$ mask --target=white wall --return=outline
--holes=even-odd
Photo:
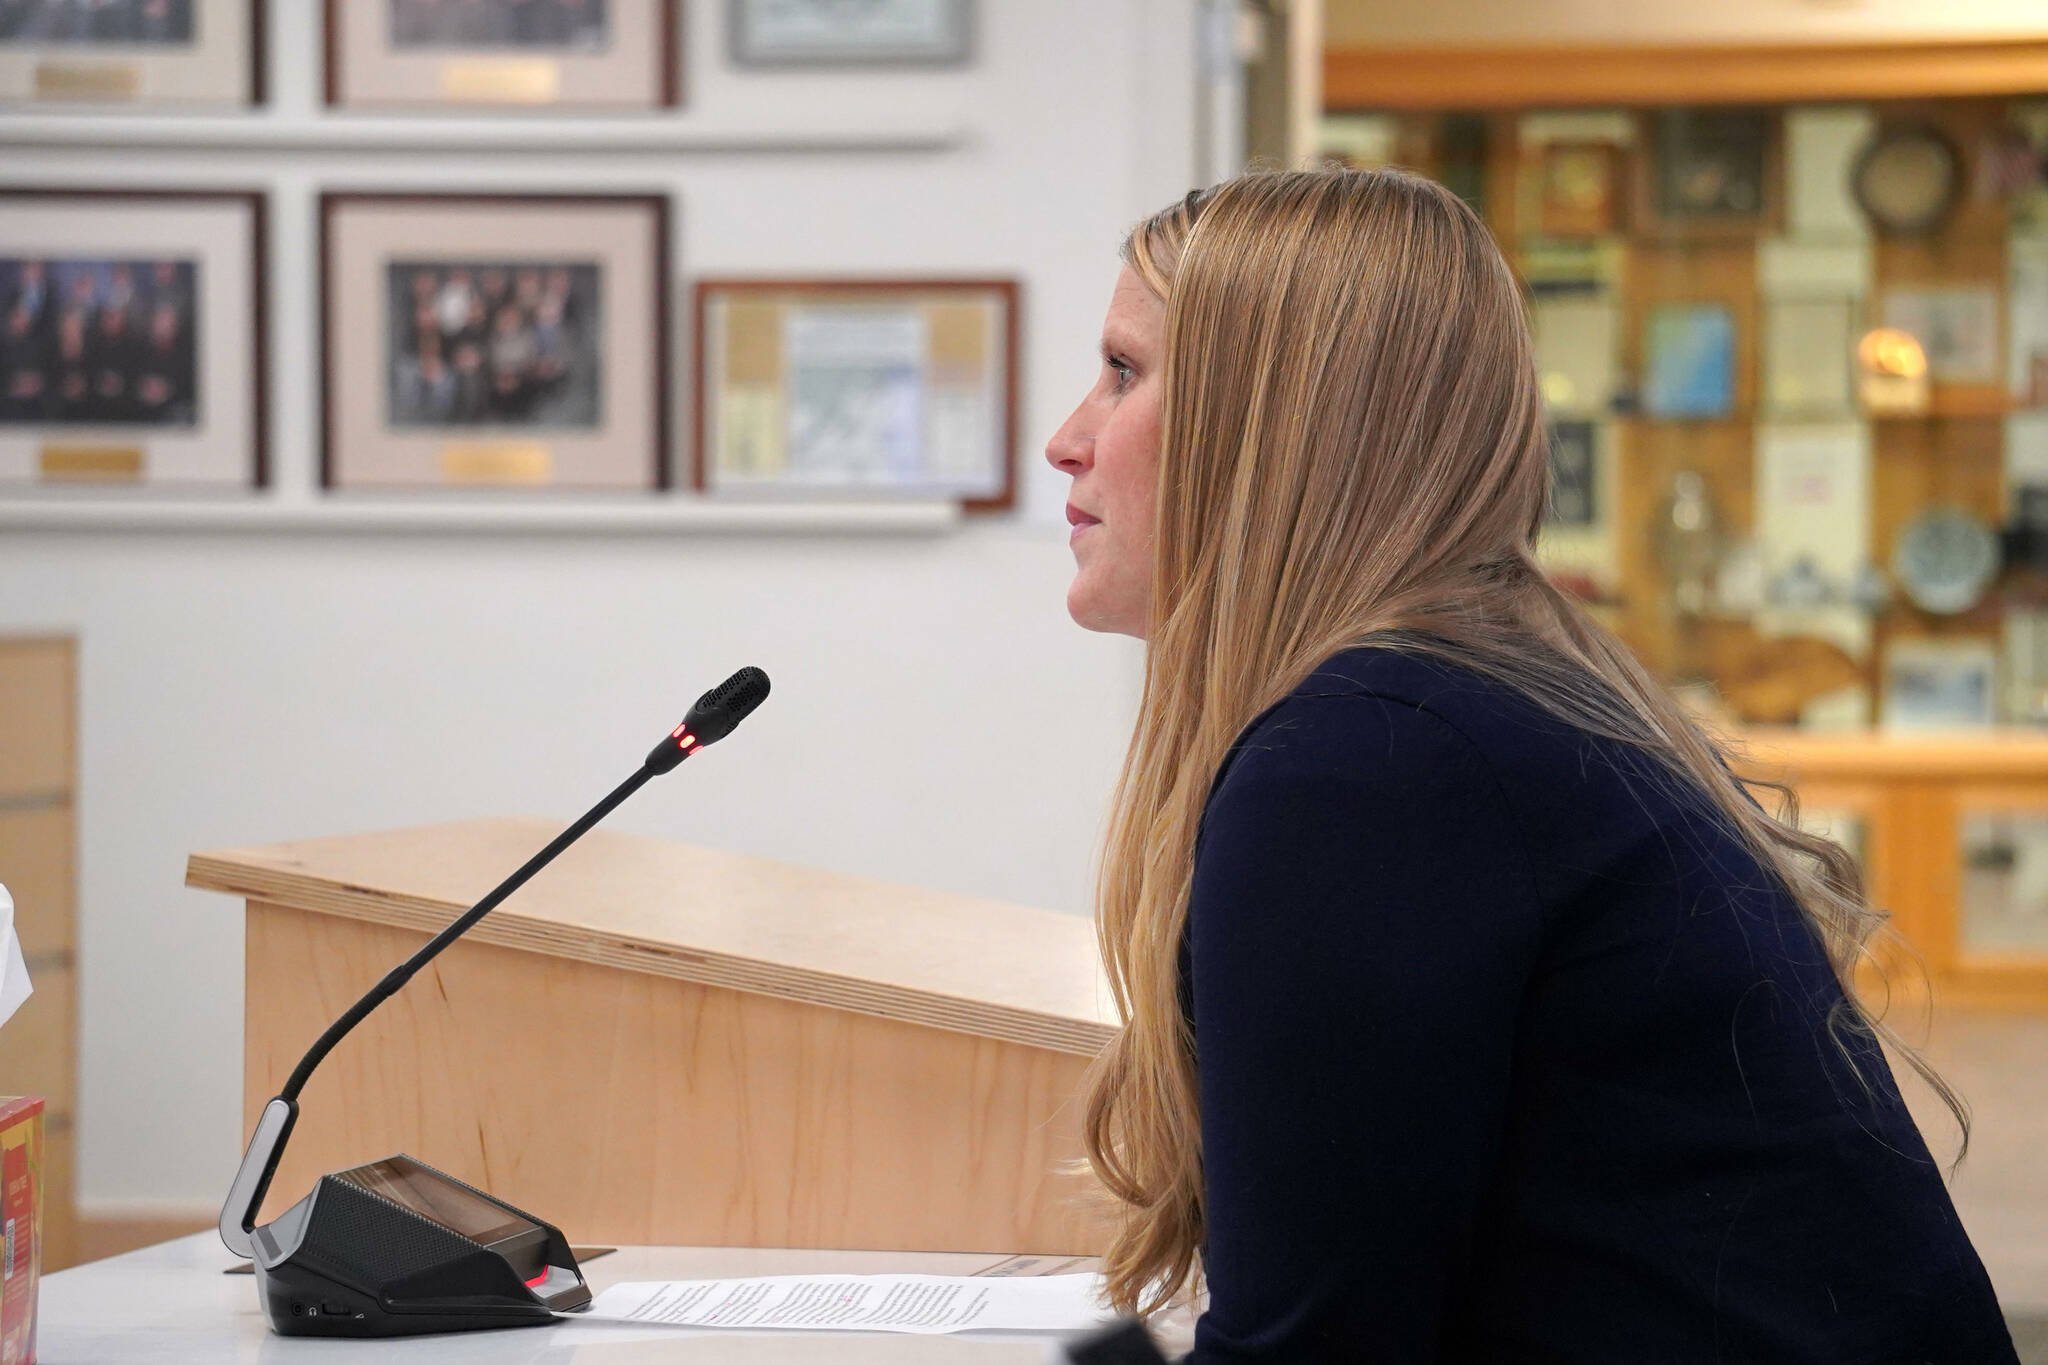
[[[7,179],[80,184],[267,184],[273,187],[273,462],[281,482],[310,478],[314,424],[312,194],[323,185],[669,189],[676,197],[679,286],[696,274],[998,273],[1024,282],[1023,511],[936,536],[718,535],[0,532],[0,630],[74,630],[81,639],[81,1202],[89,1213],[215,1207],[240,1151],[241,921],[239,904],[180,886],[189,850],[515,811],[570,817],[623,776],[693,694],[743,662],[766,667],[776,693],[739,739],[623,808],[615,827],[1082,913],[1104,799],[1127,727],[1140,659],[1134,642],[1085,634],[1065,619],[1064,480],[1038,458],[1045,440],[1088,382],[1122,228],[1188,187],[1193,163],[1193,7],[1175,0],[982,0],[978,63],[961,73],[748,75],[723,70],[722,3],[693,0],[688,10],[687,118],[730,123],[735,109],[821,123],[881,117],[967,131],[944,151],[595,153],[568,158],[255,149],[147,154],[6,148]],[[315,5],[272,1],[273,119],[316,118]]]

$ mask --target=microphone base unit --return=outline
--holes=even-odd
[[[560,1230],[408,1156],[401,1155],[322,1177],[310,1194],[250,1236],[260,1301],[271,1328],[280,1335],[356,1338],[388,1337],[545,1324],[561,1312],[586,1307],[593,1297]]]

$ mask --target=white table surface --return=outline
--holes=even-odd
[[[622,1324],[567,1322],[546,1326],[408,1338],[349,1341],[274,1336],[259,1310],[253,1277],[222,1273],[236,1261],[211,1231],[48,1275],[41,1282],[37,1360],[43,1365],[165,1365],[203,1362],[207,1365],[348,1365],[356,1361],[417,1362],[446,1365],[649,1365],[653,1362],[743,1362],[766,1365],[788,1362],[1011,1362],[1029,1365],[1060,1359],[1049,1336],[981,1333],[938,1336],[827,1332],[754,1333]],[[794,1273],[972,1273],[1005,1258],[979,1254],[867,1252],[730,1248],[627,1247],[589,1262],[585,1272],[594,1293],[618,1282]]]

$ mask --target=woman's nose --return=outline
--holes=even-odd
[[[1071,474],[1083,473],[1092,462],[1092,436],[1083,429],[1080,412],[1076,410],[1048,442],[1045,451],[1046,459],[1055,468]]]

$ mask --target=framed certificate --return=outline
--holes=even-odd
[[[264,0],[0,0],[0,100],[95,104],[203,106],[261,104]]]
[[[263,339],[264,201],[256,192],[108,191],[9,188],[0,191],[0,484],[122,484],[193,488],[250,487],[266,479]]]
[[[326,0],[326,102],[349,107],[438,107],[511,106],[627,110],[673,106],[679,102],[679,0]]]
[[[705,280],[696,289],[697,424],[693,466],[696,487],[722,495],[958,498],[968,510],[1007,509],[1015,499],[1017,287],[1011,280],[847,281]]]
[[[627,490],[667,486],[668,202],[663,196],[557,196],[328,193],[321,200],[323,485],[339,489],[510,486]]]
[[[972,46],[972,12],[970,0],[841,0],[729,0],[728,31],[732,60],[742,66],[891,64],[896,65],[948,65],[967,61]]]

